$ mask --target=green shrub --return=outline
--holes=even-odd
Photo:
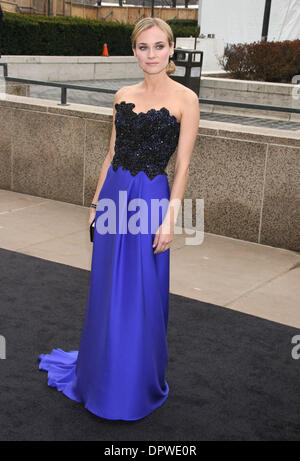
[[[52,17],[36,15],[28,15],[3,12],[2,55],[46,55],[69,56],[98,56],[102,54],[103,46],[107,42],[109,55],[132,55],[131,43],[130,39],[134,26],[117,21],[112,22],[78,18],[78,17]],[[194,35],[197,30],[197,23],[189,21],[172,21],[171,26],[174,34],[173,38]]]

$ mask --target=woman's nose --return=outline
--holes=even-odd
[[[149,53],[149,57],[154,56],[155,56],[155,54],[154,50],[150,48]]]

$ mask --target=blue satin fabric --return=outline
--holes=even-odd
[[[101,234],[95,229],[92,257],[90,286],[79,351],[66,352],[61,349],[55,349],[49,354],[41,354],[39,368],[48,372],[48,385],[56,388],[72,400],[83,403],[86,409],[98,416],[106,419],[135,420],[145,417],[164,403],[168,396],[169,388],[165,375],[168,359],[167,341],[166,337],[167,331],[169,303],[169,250],[155,255],[152,246],[156,233],[151,231],[151,220],[148,219],[148,234]],[[167,175],[158,175],[151,181],[142,170],[135,176],[120,166],[115,172],[110,165],[98,199],[109,198],[113,200],[116,206],[117,224],[124,223],[124,208],[119,208],[119,191],[127,191],[127,199],[125,206],[132,198],[143,198],[148,204],[148,217],[151,217],[150,199],[171,198]],[[166,209],[160,213],[158,226],[162,222]],[[105,210],[96,210],[96,224],[99,217]],[[137,211],[127,211],[127,221]]]

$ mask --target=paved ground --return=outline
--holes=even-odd
[[[186,245],[186,234],[175,234],[171,254],[170,292],[191,298],[215,304],[295,327],[300,329],[300,311],[299,307],[300,291],[300,255],[296,252],[276,248],[206,233],[202,244],[196,246]],[[90,270],[92,246],[89,240],[88,225],[89,208],[11,191],[0,190],[0,247],[68,265]]]

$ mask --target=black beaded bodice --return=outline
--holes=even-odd
[[[180,132],[180,124],[174,115],[170,115],[169,110],[164,107],[158,110],[152,109],[146,112],[135,113],[133,110],[136,104],[123,101],[115,104],[116,110],[115,122],[116,132],[115,153],[111,165],[115,172],[120,165],[123,169],[127,169],[134,176],[140,171],[144,171],[151,180],[159,174],[167,175],[165,169],[169,161],[177,146]]]

